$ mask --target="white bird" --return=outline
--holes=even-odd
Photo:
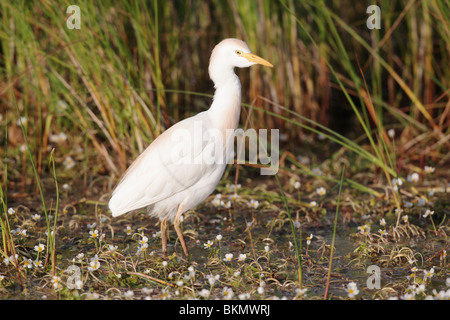
[[[185,255],[190,257],[180,226],[180,218],[183,213],[195,207],[206,199],[215,189],[222,176],[229,158],[233,151],[234,136],[226,133],[237,129],[241,110],[241,85],[238,77],[234,71],[235,67],[245,68],[257,64],[273,67],[271,63],[253,54],[246,43],[237,39],[224,39],[212,50],[209,66],[209,74],[216,87],[212,104],[208,110],[181,121],[172,126],[155,139],[147,148],[130,166],[113,193],[108,205],[114,218],[130,211],[146,207],[149,214],[161,220],[162,251],[165,256],[167,249],[167,221],[172,221]]]

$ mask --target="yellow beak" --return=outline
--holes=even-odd
[[[245,53],[241,55],[247,59],[247,60],[251,62],[255,62],[255,63],[270,67],[274,67],[273,66],[271,63],[264,59],[254,54],[250,53]]]

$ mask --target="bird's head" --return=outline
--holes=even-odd
[[[270,67],[274,67],[271,63],[264,59],[252,53],[249,47],[245,42],[238,39],[226,39],[217,44],[213,50],[211,55],[209,69],[211,77],[213,76],[212,72],[216,69],[216,73],[220,69],[232,69],[235,67],[243,68],[258,64]]]

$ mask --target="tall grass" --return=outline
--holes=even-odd
[[[80,145],[94,151],[87,154],[90,163],[102,167],[101,171],[119,176],[131,160],[169,125],[209,107],[212,84],[208,78],[207,69],[211,48],[224,37],[238,37],[248,42],[253,51],[275,64],[274,70],[254,67],[247,71],[238,70],[243,84],[243,102],[256,101],[249,108],[255,108],[249,123],[254,128],[278,128],[290,138],[283,147],[294,155],[287,159],[299,170],[304,170],[295,159],[310,138],[321,134],[347,152],[363,158],[377,171],[381,169],[388,181],[403,169],[403,161],[397,161],[386,133],[387,129],[395,128],[400,139],[400,157],[423,163],[442,164],[449,160],[450,108],[448,93],[450,75],[449,32],[450,5],[444,1],[380,1],[382,30],[366,29],[366,2],[269,0],[255,1],[111,1],[80,1],[81,30],[66,28],[67,3],[45,0],[38,5],[32,2],[0,0],[0,107],[8,128],[14,128],[17,118],[10,92],[17,96],[20,116],[28,117],[27,134],[38,176],[50,170],[44,165],[50,133],[64,132],[71,137],[69,145],[56,151],[55,160],[73,152],[73,145]],[[19,144],[10,134],[9,147],[15,153]],[[59,101],[64,101],[69,107],[62,111],[57,108]],[[354,184],[373,192],[363,180]]]

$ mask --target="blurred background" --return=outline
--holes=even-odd
[[[57,163],[69,168],[72,160],[77,166],[76,171],[86,184],[97,175],[120,176],[127,166],[160,133],[179,120],[207,109],[210,105],[213,86],[207,71],[211,50],[223,38],[234,37],[246,41],[254,52],[274,64],[274,69],[258,67],[237,71],[242,81],[243,107],[240,124],[245,124],[250,114],[248,128],[280,128],[282,148],[293,158],[313,152],[317,156],[330,157],[339,150],[362,156],[373,167],[380,168],[394,176],[406,165],[446,165],[449,159],[450,8],[449,2],[436,0],[366,1],[215,0],[207,1],[182,0],[152,1],[76,1],[80,9],[81,29],[69,29],[67,25],[69,1],[0,1],[0,149],[2,158],[11,158],[8,175],[11,183],[16,179],[17,186],[34,183],[24,150],[28,144],[39,174],[48,171],[47,159],[52,148],[56,146],[55,157]],[[368,29],[366,23],[371,14],[366,12],[368,5],[377,4],[381,9],[381,29]],[[398,141],[392,147],[393,134]],[[28,139],[24,140],[21,123]],[[7,178],[2,169],[3,183]]]

